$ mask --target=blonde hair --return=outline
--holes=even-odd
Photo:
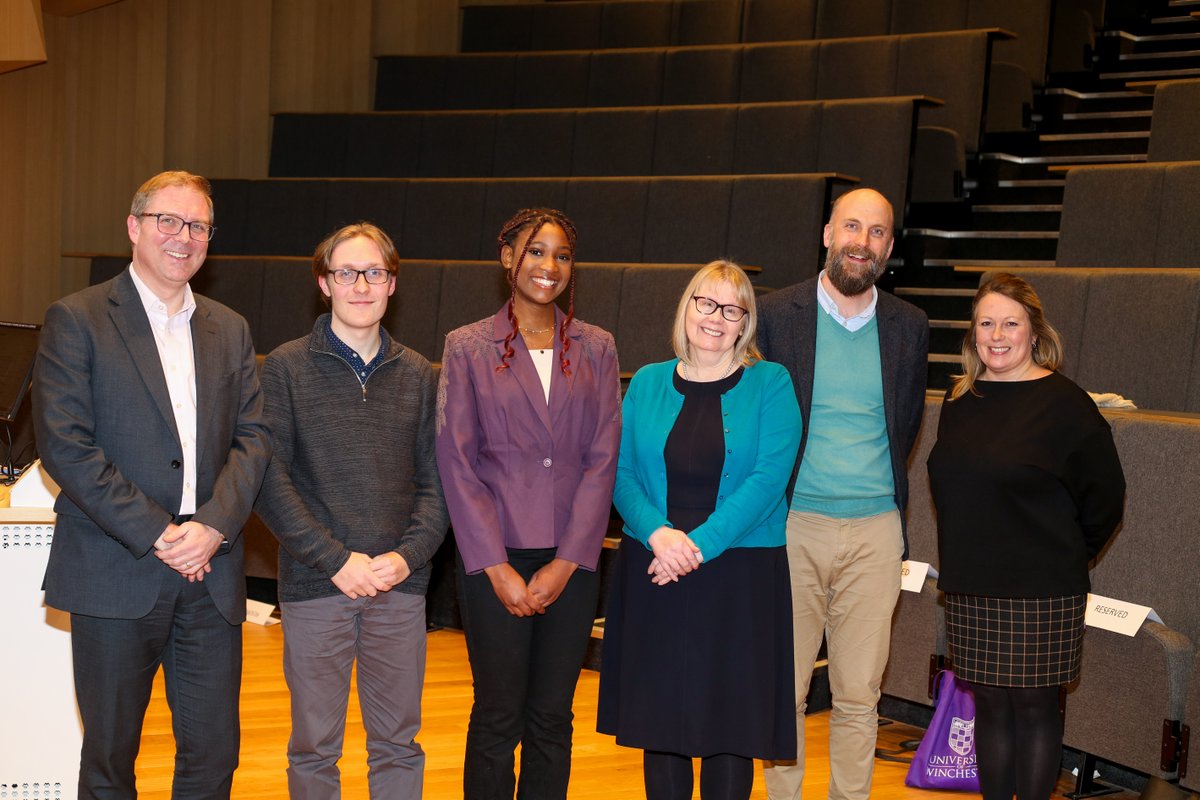
[[[138,217],[146,210],[153,195],[160,190],[169,187],[184,187],[192,189],[203,195],[206,200],[210,217],[209,224],[213,223],[213,208],[211,183],[205,178],[185,171],[166,171],[153,176],[141,185],[132,198],[130,216]]]
[[[691,352],[691,345],[687,335],[685,323],[688,305],[693,302],[692,298],[704,282],[711,279],[729,284],[734,289],[738,304],[747,310],[743,320],[743,327],[734,346],[733,362],[748,366],[763,358],[756,345],[757,314],[754,289],[748,276],[738,264],[728,260],[720,259],[711,262],[700,268],[693,276],[686,287],[678,304],[673,327],[672,342],[676,357],[689,366],[695,366]]]
[[[1032,336],[1032,360],[1038,366],[1054,371],[1060,367],[1063,359],[1063,348],[1060,335],[1046,319],[1040,299],[1034,289],[1026,280],[1008,273],[997,273],[990,276],[980,287],[972,301],[971,328],[963,338],[962,351],[963,374],[953,375],[953,382],[947,400],[954,401],[968,392],[978,395],[974,384],[986,369],[976,350],[975,330],[977,322],[978,308],[983,298],[992,293],[999,294],[1021,305],[1029,317]]]

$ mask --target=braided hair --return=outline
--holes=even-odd
[[[519,333],[519,324],[514,312],[517,280],[532,241],[541,228],[548,224],[558,225],[566,235],[572,260],[572,266],[568,289],[569,293],[567,313],[558,333],[563,347],[560,354],[560,367],[564,375],[570,375],[568,352],[571,344],[566,330],[574,318],[574,302],[576,271],[573,267],[576,250],[577,232],[574,223],[560,211],[548,208],[526,208],[519,211],[504,224],[497,239],[499,253],[502,259],[505,246],[516,252],[515,244],[522,231],[528,229],[529,233],[519,253],[513,269],[507,271],[510,293],[507,313],[512,328],[504,340],[504,353],[496,371],[501,372],[509,368],[509,361],[515,353],[512,343]]]

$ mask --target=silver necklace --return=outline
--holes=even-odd
[[[735,359],[731,356],[729,364],[723,375],[715,380],[722,380],[732,374],[735,366]],[[686,381],[690,381],[688,366],[686,361],[681,360],[682,376]]]

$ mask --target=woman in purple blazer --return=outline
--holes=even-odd
[[[514,798],[514,748],[521,743],[521,797],[566,798],[570,769],[573,695],[597,608],[599,580],[596,570],[610,512],[620,432],[620,394],[615,346],[610,333],[574,319],[575,226],[559,211],[526,208],[505,224],[498,239],[500,259],[512,288],[510,300],[494,316],[452,331],[446,338],[438,392],[437,458],[458,550],[458,590],[474,684],[474,700],[467,737],[464,776],[464,798]],[[554,302],[569,287],[566,314]]]

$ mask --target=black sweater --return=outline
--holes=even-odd
[[[939,588],[947,592],[996,597],[1047,597],[1087,593],[1089,589],[1088,564],[1112,535],[1122,516],[1125,482],[1110,428],[1088,395],[1064,376],[1055,372],[1041,379],[1015,382],[975,381],[979,396],[968,393],[942,405],[937,441],[928,459],[932,495],[937,508],[940,569]]]

